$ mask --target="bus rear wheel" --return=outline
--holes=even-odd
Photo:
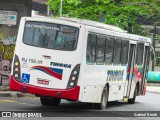
[[[128,100],[129,105],[130,104],[134,104],[135,102],[135,101],[137,94],[137,87],[136,85],[133,98],[129,99]]]
[[[59,106],[61,99],[59,98],[50,98],[40,97],[40,101],[42,105],[47,106]]]
[[[101,98],[101,103],[96,103],[95,102],[94,107],[99,110],[103,110],[107,108],[106,107],[108,102],[108,90],[106,86],[103,90]]]

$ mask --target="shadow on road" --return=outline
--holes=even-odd
[[[82,111],[95,110],[93,111],[97,110],[95,109],[93,104],[89,103],[75,102],[71,102],[64,100],[63,100],[61,104],[58,106],[42,106],[40,103],[33,106],[27,107],[24,109],[28,111],[32,110],[43,111]],[[108,103],[106,111],[111,109],[114,108],[123,106],[127,106],[129,104],[126,102],[117,101],[115,102],[110,102]]]
[[[61,116],[70,117],[102,117],[108,117],[108,116],[112,117],[115,116],[124,117],[129,113],[127,113],[124,111],[118,111],[110,110],[113,108],[120,107],[128,105],[126,102],[109,102],[106,110],[102,110],[104,111],[94,109],[94,108],[93,104],[84,103],[78,102],[72,102],[64,101],[60,104],[61,105],[57,107],[49,106],[43,106],[39,103],[40,104],[35,106],[23,107],[24,112],[25,111],[33,111],[40,112],[44,115],[42,116],[55,117],[63,117]]]

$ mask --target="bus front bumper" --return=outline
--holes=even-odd
[[[67,89],[55,89],[40,87],[27,84],[19,82],[20,81],[15,80],[13,76],[11,76],[10,79],[10,90],[17,91],[21,91],[21,92],[34,94],[40,96],[49,97],[53,97],[67,99],[73,100],[77,101],[79,97],[79,95],[80,87],[78,86],[73,87],[75,88]]]

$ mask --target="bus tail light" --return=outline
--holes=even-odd
[[[72,71],[67,85],[67,89],[75,87],[77,84],[80,70],[80,64],[77,64]]]
[[[20,81],[21,79],[21,74],[20,67],[20,63],[19,59],[17,55],[15,55],[13,66],[13,75],[15,79],[15,80]]]

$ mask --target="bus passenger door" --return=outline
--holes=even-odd
[[[142,74],[142,78],[140,86],[140,94],[145,94],[146,90],[145,92],[146,89],[145,86],[146,88],[145,84],[146,86],[145,82],[146,84],[146,78],[148,71],[149,57],[149,46],[145,46],[145,52],[143,64],[143,69],[142,67],[143,71]]]
[[[131,96],[130,95],[131,88],[133,75],[134,69],[135,59],[136,49],[136,45],[134,44],[130,44],[129,57],[128,62],[127,75],[125,87],[125,95],[123,96],[127,97]]]

